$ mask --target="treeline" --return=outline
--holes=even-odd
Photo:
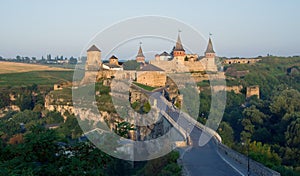
[[[49,64],[68,64],[66,63],[72,64],[76,64],[78,63],[78,59],[77,58],[72,56],[68,58],[63,56],[57,56],[53,58],[52,59],[51,54],[48,54],[46,57],[46,59],[43,55],[42,58],[38,59],[35,57],[21,56],[17,55],[15,58],[5,58],[0,56],[0,61],[18,62],[25,63],[32,63]],[[83,57],[81,57],[82,60],[86,59]]]
[[[229,66],[239,70],[249,70],[248,74],[241,78],[231,78],[243,85],[244,88],[240,94],[236,94],[232,91],[227,93],[227,98],[226,107],[222,121],[219,127],[218,132],[222,137],[225,144],[234,149],[243,153],[273,169],[278,171],[283,175],[300,175],[300,100],[300,73],[298,69],[300,62],[300,57],[286,58],[280,58],[270,57],[264,59],[260,62],[253,65],[245,64],[236,64]],[[201,103],[199,121],[205,123],[210,107],[210,90],[201,92],[200,97]],[[260,100],[256,96],[246,99],[246,86],[259,85],[260,89]],[[249,146],[249,154],[247,151]]]

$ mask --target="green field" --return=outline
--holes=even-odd
[[[11,73],[0,74],[0,87],[4,87],[11,86],[11,87],[18,86],[26,86],[34,84],[41,85],[45,85],[54,86],[52,85],[59,82],[72,81],[73,77],[73,71],[31,71],[31,72]]]
[[[132,83],[143,89],[148,91],[152,91],[157,88],[155,87],[153,87],[146,85],[135,82]]]

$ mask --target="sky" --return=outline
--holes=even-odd
[[[0,29],[0,56],[5,57],[15,57],[16,55],[41,57],[47,54],[57,55],[72,56],[78,57],[87,45],[96,34],[110,26],[126,19],[142,16],[151,15],[169,17],[180,21],[191,26],[202,34],[206,40],[211,32],[212,33],[213,43],[218,56],[235,57],[252,57],[270,54],[274,55],[287,56],[300,55],[300,15],[299,10],[300,4],[299,0],[208,0],[153,0],[149,1],[143,0],[108,0],[35,0],[2,0],[0,3],[0,20],[1,24]],[[132,47],[131,51],[118,53],[120,58],[137,52],[137,47]],[[182,31],[181,35],[183,43],[188,42],[191,38],[185,38],[187,31]],[[167,46],[160,46],[162,50],[170,51],[171,45],[165,44]],[[175,40],[178,29],[171,30]],[[202,49],[207,44],[202,42],[198,47]],[[159,25],[153,25],[153,28],[159,28]],[[147,46],[143,41],[143,47]],[[196,43],[193,47],[197,47]],[[98,46],[101,48],[106,46]]]

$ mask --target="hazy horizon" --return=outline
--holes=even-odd
[[[12,0],[0,2],[0,8],[3,15],[0,18],[3,25],[0,30],[0,38],[3,40],[0,43],[0,56],[7,58],[13,58],[17,55],[30,57],[34,56],[39,58],[48,54],[52,54],[52,57],[63,55],[67,57],[73,56],[78,57],[85,46],[95,34],[109,26],[125,19],[141,16],[150,15],[171,17],[192,26],[203,35],[207,38],[209,33],[213,33],[213,43],[218,56],[231,57],[255,57],[260,55],[264,56],[268,54],[282,56],[287,56],[300,55],[300,35],[298,35],[300,28],[299,18],[300,14],[297,12],[300,2],[296,0],[282,1],[277,0],[273,1],[269,0],[263,1],[254,0],[250,1],[240,1],[236,0],[222,1],[215,0],[209,1],[192,1],[188,2],[180,1],[155,1],[147,2],[134,0],[132,1],[108,1],[102,2],[94,0],[86,1],[72,0],[62,1],[40,1],[34,0],[22,1]],[[113,53],[121,59],[127,55],[131,55],[137,52],[138,43],[136,47],[131,47],[130,52],[123,54]],[[169,52],[173,45],[160,46],[161,50]],[[203,46],[207,43],[202,43],[197,54],[202,55]],[[183,30],[182,38],[183,44],[187,41]],[[143,43],[143,47],[147,48],[147,43]],[[147,51],[151,51],[149,47]]]

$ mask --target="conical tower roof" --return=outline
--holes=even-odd
[[[141,45],[140,45],[138,53],[136,57],[145,57],[142,50]]]
[[[206,53],[215,53],[215,51],[214,51],[211,39],[210,37],[209,40],[207,48],[205,52]]]
[[[113,55],[108,59],[119,59],[114,55]]]
[[[93,51],[97,51],[101,52],[100,48],[99,50],[95,45],[93,45],[86,51],[88,52]]]
[[[180,34],[178,32],[178,36],[176,44],[174,51],[185,51],[183,48],[183,46],[180,38]]]

